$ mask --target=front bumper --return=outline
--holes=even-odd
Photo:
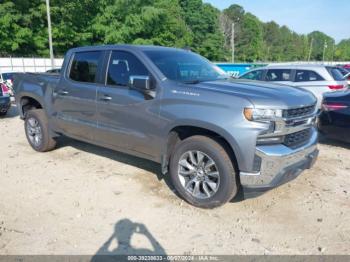
[[[266,191],[270,189],[281,185],[297,177],[303,170],[311,168],[317,159],[318,153],[317,145],[318,139],[317,131],[313,128],[312,136],[307,144],[297,149],[292,149],[281,144],[280,145],[258,146],[256,150],[256,155],[261,158],[261,165],[260,172],[256,173],[252,173],[240,172],[240,182],[245,192],[255,192]]]

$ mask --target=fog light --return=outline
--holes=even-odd
[[[279,144],[283,142],[283,137],[281,136],[279,137],[264,137],[258,138],[257,143],[257,145],[261,145],[274,144]]]
[[[262,161],[261,157],[260,157],[256,155],[255,155],[254,159],[253,168],[253,172],[259,172],[261,169],[261,165]]]

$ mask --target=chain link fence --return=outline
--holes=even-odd
[[[52,61],[48,58],[42,58],[34,57],[30,58],[18,57],[9,57],[5,58],[0,58],[0,73],[11,72],[45,72],[50,69],[52,69],[51,62]],[[61,67],[63,62],[63,58],[56,58],[54,61],[54,68],[59,68]]]

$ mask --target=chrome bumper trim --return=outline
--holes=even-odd
[[[256,153],[262,160],[261,169],[259,173],[254,173],[240,172],[240,180],[243,187],[258,188],[268,188],[275,187],[288,181],[294,178],[296,173],[301,173],[300,171],[310,168],[316,160],[318,153],[317,147],[318,137],[317,131],[313,127],[312,135],[308,143],[300,148],[292,149],[280,144],[276,145],[258,146],[256,149]]]

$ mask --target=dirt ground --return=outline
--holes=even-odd
[[[0,255],[13,254],[124,254],[128,253],[157,254],[306,254],[350,254],[350,146],[325,140],[319,145],[320,153],[319,159],[313,169],[305,172],[295,180],[279,188],[273,190],[257,198],[233,202],[215,210],[203,210],[192,207],[177,197],[163,178],[157,164],[109,150],[68,139],[61,139],[57,149],[48,153],[36,153],[29,147],[24,134],[23,123],[16,115],[16,111],[13,107],[8,117],[0,118]]]

